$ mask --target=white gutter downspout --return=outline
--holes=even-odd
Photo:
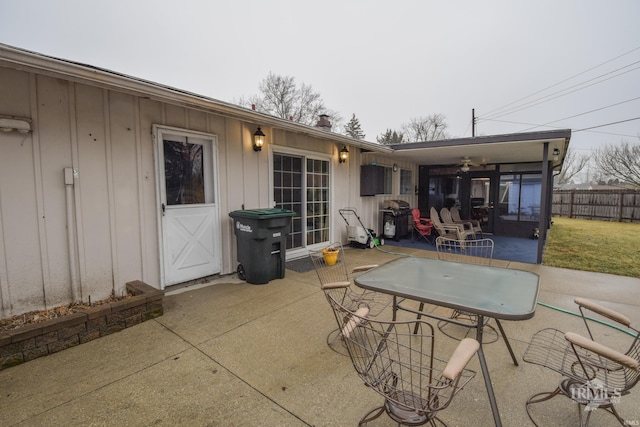
[[[74,231],[75,228],[73,219],[74,205],[73,187],[75,171],[71,168],[64,168],[64,177],[66,205],[66,223],[68,243],[69,269],[70,273],[72,297],[74,302],[82,301],[82,290],[78,279],[75,244]]]

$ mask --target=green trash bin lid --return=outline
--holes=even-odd
[[[295,215],[295,212],[290,210],[277,208],[265,208],[263,209],[256,209],[240,210],[232,211],[229,215],[232,217],[237,217],[259,219],[266,219],[282,217],[293,216]]]

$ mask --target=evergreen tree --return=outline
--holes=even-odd
[[[387,129],[385,133],[381,134],[377,137],[377,142],[381,144],[386,145],[402,144],[403,142],[404,135],[402,132],[398,132],[394,130]]]
[[[360,122],[353,113],[351,120],[344,126],[346,135],[356,139],[364,139],[365,135],[361,128]]]

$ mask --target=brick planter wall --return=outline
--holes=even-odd
[[[0,332],[0,370],[32,360],[36,358],[60,351],[127,328],[162,315],[164,292],[154,288],[140,281],[134,281],[126,284],[127,291],[133,295],[131,298],[82,310],[75,313],[39,323],[30,324],[18,329]]]

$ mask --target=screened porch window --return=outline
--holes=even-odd
[[[275,207],[292,210],[296,213],[292,220],[290,233],[287,239],[287,249],[299,248],[319,243],[328,242],[329,238],[330,188],[329,161],[300,156],[274,153],[274,163],[273,167],[274,179],[274,193]]]
[[[499,201],[500,217],[502,220],[515,221],[538,221],[540,213],[540,205],[542,184],[541,174],[507,174],[500,177],[500,196]]]

